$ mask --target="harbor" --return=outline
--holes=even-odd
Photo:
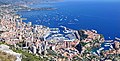
[[[117,38],[114,40],[106,40],[102,34],[97,33],[97,31],[95,30],[74,30],[66,27],[62,25],[58,27],[55,28],[49,27],[42,25],[34,24],[31,22],[25,22],[22,20],[27,20],[27,18],[23,18],[22,15],[15,13],[17,12],[13,10],[18,8],[8,8],[12,6],[10,5],[3,5],[1,6],[0,7],[0,42],[2,42],[2,45],[0,45],[0,46],[6,47],[8,47],[5,45],[9,45],[12,46],[13,51],[15,51],[19,50],[27,53],[32,55],[36,57],[40,57],[35,61],[39,61],[41,59],[48,58],[44,60],[47,61],[51,61],[49,60],[58,61],[73,61],[82,60],[91,61],[89,60],[95,61],[104,60],[102,61],[109,60],[116,60],[116,61],[120,59],[119,54],[120,56],[120,42],[119,38]],[[19,58],[20,59],[15,61],[22,61],[22,59],[27,59],[30,61],[29,57],[23,54],[25,56],[20,57],[21,55],[19,52],[18,54],[13,52],[11,54],[15,56],[17,58]],[[9,52],[3,49],[5,51],[3,52],[9,53]],[[2,47],[0,49],[1,51],[2,49]],[[74,20],[78,21],[77,19]],[[96,50],[93,50],[94,49]],[[113,56],[110,56],[111,55]]]

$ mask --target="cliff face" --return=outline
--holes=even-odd
[[[0,51],[0,61],[15,61],[16,59],[14,56],[4,52]]]
[[[2,44],[0,46],[0,61],[21,61],[22,57],[21,59],[21,54],[14,52],[10,49],[9,50],[10,47],[6,45]]]

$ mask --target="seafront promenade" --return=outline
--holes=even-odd
[[[48,60],[59,61],[85,61],[83,60],[92,61],[109,60],[113,60],[117,61],[120,59],[119,54],[120,56],[120,44],[119,40],[111,40],[111,44],[110,42],[104,43],[106,41],[103,36],[103,35],[97,33],[97,31],[93,30],[75,30],[69,29],[63,26],[62,26],[59,28],[51,28],[41,25],[33,25],[32,22],[25,23],[23,20],[27,19],[20,16],[22,15],[16,14],[15,8],[8,8],[12,5],[3,5],[1,6],[0,7],[0,42],[2,42],[4,44],[12,46],[13,49],[16,50],[21,50],[34,55],[40,58],[46,58],[46,61]],[[29,57],[25,59],[27,59],[30,61]],[[21,57],[24,59],[24,56]],[[62,31],[59,29],[63,29]],[[110,41],[109,39],[108,41]],[[39,59],[37,60],[39,61]]]

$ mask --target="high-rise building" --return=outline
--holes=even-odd
[[[42,50],[42,46],[43,45],[39,44],[38,49],[38,53],[41,54]]]
[[[37,50],[36,51],[36,46],[32,45],[34,46],[32,46],[33,54],[36,54]]]
[[[16,20],[16,26],[18,29],[20,25],[19,20]]]

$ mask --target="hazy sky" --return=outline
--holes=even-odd
[[[120,0],[65,0],[68,1],[120,1]]]

